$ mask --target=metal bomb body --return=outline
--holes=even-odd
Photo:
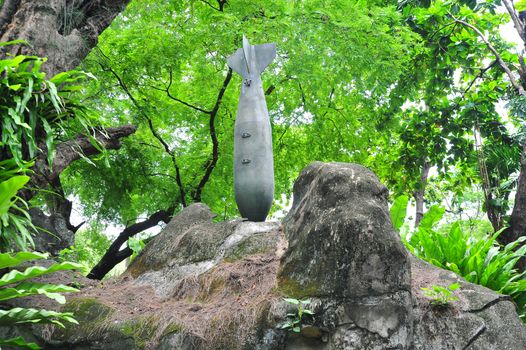
[[[241,216],[251,221],[265,221],[273,201],[274,193],[274,176],[272,142],[272,132],[260,74],[273,60],[276,54],[276,44],[251,45],[245,37],[243,37],[243,47],[237,50],[227,61],[229,66],[243,77],[234,131],[234,181],[235,197]]]

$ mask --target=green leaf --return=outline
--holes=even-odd
[[[16,194],[29,180],[29,176],[15,176],[8,180],[4,181],[0,183],[0,215],[6,214],[13,203],[12,199]]]
[[[429,209],[424,215],[420,223],[419,227],[421,227],[424,229],[431,230],[433,227],[435,225],[441,220],[445,212],[445,209],[437,205],[432,205]]]
[[[21,44],[27,44],[29,43],[25,40],[18,39],[20,40],[16,40],[4,42],[0,42],[0,47],[5,46]]]
[[[32,252],[18,252],[16,253],[0,253],[0,269],[3,269],[7,267],[12,267],[24,262],[37,259],[45,259],[50,255],[46,253]]]
[[[0,346],[6,346],[15,347],[33,350],[40,350],[41,348],[40,346],[35,343],[31,343],[26,341],[21,337],[15,337],[17,338],[4,339],[0,339]]]
[[[0,287],[10,284],[22,281],[28,279],[59,271],[72,270],[77,270],[82,268],[81,264],[70,262],[64,262],[52,265],[47,268],[39,266],[34,266],[28,268],[22,272],[17,270],[13,270],[8,273],[4,275],[0,279]]]
[[[299,305],[300,303],[300,301],[296,299],[292,298],[283,298],[283,300],[291,304],[295,305]]]
[[[514,4],[515,8],[518,12],[521,12],[526,11],[526,0],[519,0]]]
[[[61,304],[65,304],[65,297],[58,293],[71,292],[77,292],[78,289],[69,286],[63,285],[45,284],[41,283],[29,282],[23,282],[18,284],[11,288],[6,288],[0,289],[0,301],[8,300],[13,298],[22,297],[39,294],[44,295],[56,301]]]
[[[393,226],[396,230],[400,230],[400,229],[404,223],[406,216],[409,199],[407,195],[402,195],[397,197],[394,202],[390,209],[390,213]]]
[[[0,310],[0,326],[7,326],[15,324],[32,323],[34,324],[39,323],[52,323],[64,328],[62,321],[66,321],[71,323],[78,324],[78,322],[73,318],[73,314],[68,312],[63,313],[52,311],[27,308],[21,308],[17,307],[9,310]]]

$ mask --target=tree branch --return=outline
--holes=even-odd
[[[169,145],[167,143],[156,130],[151,119],[134,97],[122,79],[117,73],[111,66],[105,66],[99,62],[99,64],[103,70],[109,71],[117,80],[120,86],[126,94],[137,109],[142,115],[146,120],[149,128],[153,135],[162,145],[165,151],[171,158],[176,174],[176,182],[179,188],[181,204],[185,207],[187,206],[186,198],[186,194],[182,180],[180,171],[174,151],[170,149]],[[107,56],[101,51],[100,51],[102,55],[107,58]]]
[[[208,181],[215,166],[218,160],[218,151],[219,145],[215,125],[215,120],[220,107],[222,102],[222,99],[232,77],[232,70],[230,67],[229,69],[222,86],[219,92],[217,97],[216,102],[210,114],[209,123],[210,136],[212,141],[212,159],[207,162],[205,172],[195,190],[193,196],[193,200],[197,202],[201,202],[201,194],[204,187]]]
[[[21,190],[18,194],[27,201],[35,195],[35,189],[44,188],[49,184],[55,183],[62,172],[73,162],[79,159],[83,156],[90,156],[100,153],[100,147],[95,147],[87,136],[83,135],[79,135],[73,139],[56,145],[56,153],[50,168],[47,158],[48,150],[44,143],[38,146],[42,150],[35,160],[35,164],[33,168],[34,173],[31,177],[28,188]],[[120,138],[128,136],[132,134],[136,131],[136,127],[132,125],[125,125],[123,126],[106,129],[100,129],[92,135],[99,143],[103,147],[107,149],[118,149],[121,147]]]
[[[107,149],[119,149],[121,145],[120,139],[136,132],[137,127],[129,124],[118,127],[98,130],[92,136],[96,139],[99,144],[99,148],[95,146],[88,137],[84,135],[80,135],[71,140],[61,143],[56,146],[56,155],[53,160],[52,173],[51,178],[55,178],[70,164],[74,161],[80,159],[82,155],[87,156],[91,156],[100,153],[100,146],[101,146]]]
[[[503,0],[503,2],[514,24],[514,26],[521,39],[525,42],[526,42],[526,37],[524,31],[524,24],[520,19],[512,4],[507,0]]]
[[[512,85],[517,91],[521,96],[526,96],[526,92],[524,89],[516,80],[507,64],[504,61],[498,52],[495,48],[488,40],[479,29],[472,25],[462,20],[458,19],[451,14],[450,15],[453,19],[460,24],[471,29],[481,38],[488,48],[495,56],[497,61],[501,67],[506,73]]]
[[[498,63],[497,60],[496,60],[486,67],[481,69],[479,73],[480,74],[477,74],[464,91],[463,94],[464,95],[467,93],[478,79],[483,77],[484,74],[489,70],[496,64]]]
[[[52,76],[60,72],[75,69],[97,43],[99,35],[127,5],[130,0],[92,0],[88,1],[24,0],[5,0],[1,13],[0,42],[22,39],[26,40],[30,45],[16,45],[0,48],[0,58],[8,53],[13,54],[35,55],[48,57],[48,61],[42,66],[42,70]]]
[[[212,112],[206,110],[202,108],[184,101],[174,96],[170,93],[170,88],[172,84],[173,80],[173,76],[172,69],[170,69],[169,72],[169,81],[168,86],[164,89],[150,85],[150,87],[156,90],[162,91],[166,92],[166,93],[169,98],[186,106],[193,109],[206,114],[210,114]]]
[[[121,246],[128,241],[129,238],[147,229],[154,227],[161,221],[168,223],[171,219],[174,208],[170,208],[167,210],[161,210],[153,214],[147,220],[130,225],[123,230],[111,245],[99,262],[90,272],[87,276],[88,278],[101,280],[113,267],[131,255],[131,249],[127,248],[120,250]]]

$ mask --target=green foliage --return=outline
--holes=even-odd
[[[56,136],[67,134],[67,120],[76,116],[72,104],[66,104],[63,96],[80,88],[76,84],[85,78],[85,74],[74,71],[60,73],[47,81],[44,73],[40,71],[42,64],[47,60],[34,56],[19,55],[14,57],[0,60],[0,69],[3,73],[0,77],[0,114],[1,118],[0,147],[4,159],[12,157],[19,166],[23,166],[23,162],[34,158],[37,154],[39,145],[36,144],[42,137],[48,152],[48,161],[51,165],[54,152],[54,140]],[[2,44],[6,45],[20,43],[20,40]],[[54,129],[60,123],[59,131]]]
[[[523,277],[525,272],[518,272],[515,266],[519,260],[526,255],[526,245],[521,244],[526,241],[526,237],[522,237],[517,240],[503,247],[498,245],[496,240],[503,230],[498,231],[491,235],[477,237],[465,232],[459,222],[453,223],[449,231],[445,233],[440,232],[436,227],[444,214],[444,209],[433,205],[424,216],[419,227],[409,237],[402,237],[404,243],[415,256],[427,261],[438,267],[453,271],[470,282],[485,286],[500,293],[510,295],[516,302],[520,310],[524,310],[526,302],[526,281]]]
[[[525,11],[526,11],[526,0],[518,0],[514,5],[516,10],[520,12]]]
[[[17,55],[0,60],[0,219],[0,251],[6,251],[15,248],[25,250],[34,244],[30,234],[36,231],[30,220],[27,211],[29,205],[15,194],[28,183],[33,159],[42,152],[47,155],[47,162],[51,165],[57,141],[67,139],[81,131],[89,134],[90,124],[87,116],[80,113],[83,109],[72,100],[72,92],[80,90],[79,83],[85,79],[86,73],[74,71],[60,73],[50,79],[46,79],[45,73],[40,70],[46,59],[33,56]],[[0,43],[0,47],[17,44],[25,45],[23,40]],[[94,146],[97,142],[92,136]]]
[[[132,237],[131,236],[128,240],[128,246],[133,252],[131,256],[130,260],[133,260],[136,256],[140,254],[140,253],[143,249],[145,245],[145,244],[144,240],[138,238]]]
[[[30,220],[29,216],[26,210],[28,206],[26,202],[15,194],[29,181],[29,176],[23,175],[29,166],[27,163],[22,163],[22,169],[12,158],[1,162],[0,163],[0,251],[5,251],[14,246],[24,250],[33,245],[32,232],[36,231]]]
[[[110,239],[102,233],[103,228],[100,224],[94,223],[85,228],[81,228],[75,235],[74,245],[68,248],[62,250],[59,254],[59,259],[62,261],[74,261],[82,265],[83,274],[87,274],[100,260],[111,244]]]
[[[7,339],[0,339],[0,345],[8,346],[18,348],[28,349],[33,350],[37,350],[41,349],[41,347],[34,343],[30,343],[26,342],[21,336],[13,338]]]
[[[287,321],[281,325],[280,329],[287,329],[297,333],[301,332],[302,322],[304,322],[304,315],[313,316],[314,312],[306,308],[312,302],[308,299],[302,300],[291,298],[283,298],[286,302],[297,307],[296,311],[293,313],[289,313],[285,316],[287,316]]]
[[[446,287],[441,286],[437,285],[433,285],[428,288],[421,288],[424,292],[425,296],[431,299],[431,304],[435,306],[447,306],[450,302],[455,301],[460,299],[453,295],[454,291],[460,288],[460,284],[454,283]]]
[[[397,197],[392,205],[390,209],[390,214],[393,226],[396,230],[400,230],[400,229],[404,223],[406,216],[407,212],[407,208],[409,200],[408,196],[404,195],[400,195],[402,196]]]
[[[48,267],[34,266],[27,267],[23,271],[13,270],[3,275],[0,279],[0,301],[16,298],[34,295],[43,295],[56,301],[62,304],[65,304],[65,297],[59,293],[79,291],[77,289],[69,286],[48,284],[27,281],[28,279],[41,276],[55,272],[60,271],[74,270],[80,268],[80,265],[67,262],[55,264]],[[31,323],[31,324],[42,323],[55,324],[64,328],[63,322],[77,323],[71,312],[58,312],[39,309],[25,308],[18,307],[7,310],[0,310],[0,326],[10,326],[18,324]],[[47,254],[32,252],[19,252],[14,254],[6,253],[0,253],[0,268],[11,268],[16,267],[23,263],[38,259],[44,259],[48,257]],[[25,342],[20,336],[16,338],[6,339],[0,340],[0,345],[16,346],[31,349],[41,349],[37,344]]]
[[[107,167],[100,161],[76,164],[64,174],[63,181],[67,194],[79,195],[85,215],[125,225],[149,213],[172,206],[180,209],[179,192],[172,158],[153,135],[145,116],[150,117],[154,129],[173,148],[188,203],[212,155],[209,115],[178,101],[183,101],[206,111],[213,109],[227,72],[226,58],[240,47],[242,35],[246,34],[253,43],[276,42],[278,49],[276,60],[263,75],[264,89],[270,91],[267,100],[273,131],[276,183],[276,195],[290,194],[293,180],[301,169],[313,160],[352,161],[368,163],[372,148],[376,147],[375,127],[384,120],[378,117],[377,106],[404,71],[412,48],[419,45],[418,38],[403,22],[395,7],[378,1],[370,2],[339,0],[328,4],[324,1],[295,2],[282,0],[229,2],[222,13],[201,1],[160,2],[148,0],[132,2],[102,35],[99,47],[85,60],[83,69],[92,72],[99,80],[90,84],[88,104],[100,113],[102,123],[133,123],[140,126],[133,137],[125,140],[123,148],[107,156],[111,167]],[[219,159],[200,199],[222,216],[228,218],[238,215],[233,192],[233,129],[241,79],[234,75],[223,96],[215,121]],[[125,93],[114,73],[122,80],[136,103]],[[363,28],[376,28],[368,32]]]

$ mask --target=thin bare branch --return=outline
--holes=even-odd
[[[173,82],[173,73],[171,69],[169,71],[169,79],[168,86],[164,89],[154,86],[149,86],[153,89],[166,92],[166,93],[169,98],[186,106],[193,109],[206,114],[210,114],[211,112],[204,109],[195,105],[182,100],[174,96],[170,93],[170,89]]]
[[[222,12],[221,11],[220,9],[213,6],[209,1],[205,0],[201,0],[201,2],[205,4],[211,8],[217,11],[218,11]]]
[[[466,88],[463,92],[463,95],[465,95],[472,87],[477,80],[483,77],[484,74],[489,70],[496,64],[498,63],[497,60],[496,60],[486,67],[481,69],[479,73],[474,78]]]
[[[181,204],[185,207],[187,206],[186,197],[186,193],[182,182],[180,170],[175,153],[157,131],[154,126],[152,120],[142,107],[137,101],[124,82],[117,72],[110,66],[105,66],[99,62],[100,66],[105,70],[110,72],[117,80],[120,86],[138,110],[146,120],[149,128],[153,135],[162,145],[168,155],[170,155],[176,174],[176,182],[179,188]]]
[[[229,84],[232,77],[232,70],[230,67],[229,69],[222,86],[219,92],[214,106],[210,114],[209,123],[210,136],[212,141],[212,158],[206,164],[205,172],[196,188],[194,192],[193,199],[197,202],[201,201],[201,194],[204,187],[208,181],[215,166],[218,160],[219,152],[219,144],[216,131],[215,124],[215,120],[220,107],[222,102],[222,99]]]

